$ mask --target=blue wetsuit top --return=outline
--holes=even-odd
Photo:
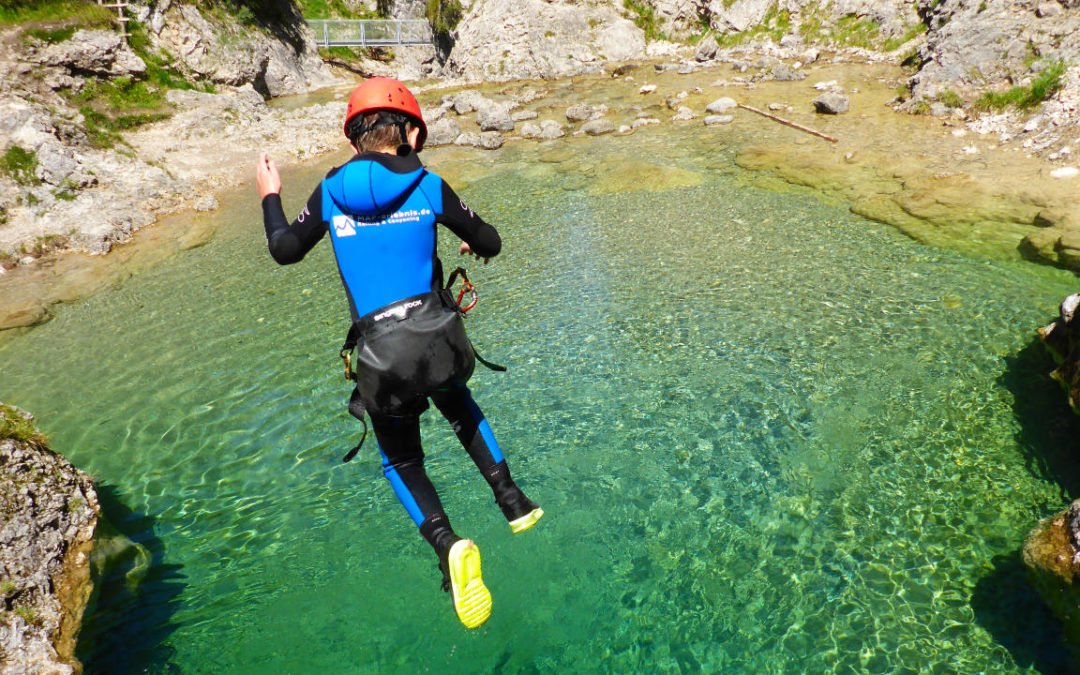
[[[442,178],[426,170],[413,150],[403,156],[372,152],[359,154],[329,173],[312,194],[302,212],[290,225],[286,220],[278,194],[267,195],[262,203],[268,250],[279,264],[297,263],[329,231],[340,275],[348,297],[353,320],[401,299],[439,289],[442,281],[441,264],[437,257],[436,224],[440,222],[468,244],[475,254],[486,258],[498,255],[502,242],[496,230],[471,211]]]

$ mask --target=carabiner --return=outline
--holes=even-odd
[[[342,349],[340,352],[340,356],[344,363],[344,375],[347,380],[356,380],[355,376],[351,368],[351,350]]]
[[[457,277],[460,275],[462,279],[462,287],[457,296],[456,303],[463,315],[477,304],[478,298],[477,292],[475,287],[468,278],[466,270],[462,267],[458,267],[451,273],[446,288],[451,289]],[[461,303],[466,293],[470,293],[471,297],[470,301],[466,306],[462,307]]]

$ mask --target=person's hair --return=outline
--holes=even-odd
[[[409,116],[387,111],[378,111],[362,115],[357,115],[349,121],[346,133],[352,144],[361,152],[377,151],[387,148],[396,148],[404,143],[408,143],[407,134],[413,128],[414,124]]]

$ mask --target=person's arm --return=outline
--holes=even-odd
[[[317,186],[300,215],[290,225],[286,219],[280,199],[281,181],[275,164],[264,152],[259,160],[256,171],[256,182],[262,201],[263,219],[269,251],[276,262],[283,265],[298,262],[314,247],[327,231],[326,224],[321,219],[321,186]]]
[[[436,221],[443,224],[464,241],[459,249],[460,254],[472,254],[485,262],[499,253],[501,249],[501,239],[496,229],[474,213],[444,180],[442,186],[442,213],[437,215]]]

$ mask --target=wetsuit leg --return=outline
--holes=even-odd
[[[465,385],[456,385],[449,388],[437,391],[430,397],[436,406],[451,425],[461,443],[484,476],[492,490],[496,501],[515,532],[529,528],[543,513],[536,504],[527,498],[514,481],[490,426]]]
[[[473,399],[467,385],[455,385],[448,388],[437,391],[430,396],[436,406],[453,428],[459,440],[477,466],[486,475],[497,464],[505,460],[488,422]]]
[[[380,449],[384,474],[389,481],[395,493],[418,527],[426,519],[443,511],[439,497],[424,468],[424,455],[420,439],[419,417],[414,415],[395,417],[371,414],[372,427]]]
[[[425,539],[435,551],[439,559],[439,568],[443,575],[443,590],[449,590],[450,584],[448,558],[451,547],[460,539],[453,531],[437,493],[424,468],[424,458],[419,429],[419,417],[415,415],[394,417],[371,414],[372,426],[380,449],[384,474],[389,481],[394,491]]]

